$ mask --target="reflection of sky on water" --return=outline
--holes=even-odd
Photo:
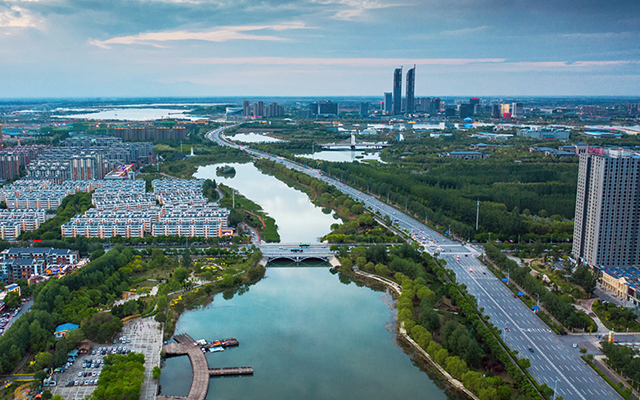
[[[291,188],[272,176],[263,174],[251,163],[242,164],[229,164],[237,170],[234,177],[224,177],[216,175],[216,165],[200,166],[194,177],[205,179],[213,179],[237,190],[246,197],[259,204],[267,214],[275,219],[282,243],[317,242],[318,238],[329,233],[331,224],[338,222],[332,216],[322,213],[321,209],[312,204],[306,194]]]
[[[207,399],[252,399],[273,400],[290,399],[323,400],[336,399],[373,400],[415,398],[430,400],[446,400],[446,396],[425,374],[413,365],[410,358],[396,344],[396,333],[388,326],[394,326],[396,310],[387,306],[394,301],[388,294],[351,284],[345,285],[322,264],[323,268],[268,268],[265,279],[250,287],[247,293],[225,300],[222,295],[216,295],[214,301],[205,308],[184,313],[176,324],[176,333],[188,333],[195,339],[237,338],[241,346],[218,353],[210,353],[206,355],[210,367],[221,367],[251,365],[255,370],[255,376],[235,379],[225,378],[211,379]],[[191,376],[188,357],[168,358],[160,380],[164,395],[184,395],[188,393]]]
[[[380,157],[378,152],[370,153],[365,154],[365,152],[361,150],[355,151],[330,151],[324,150],[313,154],[313,158],[311,153],[300,154],[296,154],[296,156],[307,158],[312,158],[318,160],[323,160],[333,162],[347,162],[365,160],[375,160],[381,162]],[[356,156],[361,157],[363,158],[356,158]]]
[[[265,134],[250,132],[252,133],[245,133],[237,134],[233,136],[228,136],[228,139],[235,141],[246,143],[266,143],[283,142],[283,140],[276,138],[268,136]]]
[[[147,108],[114,108],[112,109],[105,109],[95,113],[73,114],[74,115],[57,116],[58,118],[71,119],[109,120],[150,121],[165,118],[173,118],[194,120],[201,119],[207,119],[203,117],[191,117],[187,114],[183,114],[184,109]]]

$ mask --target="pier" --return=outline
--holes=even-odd
[[[253,375],[253,367],[237,367],[215,368],[209,368],[207,360],[200,346],[195,344],[195,340],[187,334],[179,334],[174,337],[177,343],[168,343],[162,347],[167,357],[186,355],[189,357],[192,366],[193,376],[191,386],[187,397],[175,396],[165,396],[161,395],[157,396],[157,400],[205,400],[208,390],[210,377],[238,376],[243,375]],[[233,339],[227,339],[229,346],[238,346],[238,341]]]

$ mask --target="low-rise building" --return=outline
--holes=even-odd
[[[453,151],[455,152],[450,152],[445,154],[441,154],[441,156],[444,156],[454,158],[467,160],[474,159],[483,159],[488,158],[491,156],[489,154],[473,151]]]
[[[518,130],[518,136],[529,138],[538,139],[543,139],[568,140],[570,135],[570,130],[564,127],[560,127],[546,126],[547,127],[542,127],[526,128]]]

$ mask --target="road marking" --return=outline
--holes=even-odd
[[[494,304],[505,314],[506,318],[510,320],[513,325],[516,329],[520,330],[525,338],[541,355],[565,381],[578,395],[582,400],[587,400],[578,390],[567,378],[551,361],[540,349],[526,334],[515,322],[511,317],[493,297],[491,297],[484,287],[479,285],[479,287]],[[471,278],[475,280],[475,278],[469,272],[468,274]]]

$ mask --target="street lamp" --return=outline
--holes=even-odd
[[[557,398],[557,384],[560,379],[559,378],[555,380],[554,391],[554,400]]]

